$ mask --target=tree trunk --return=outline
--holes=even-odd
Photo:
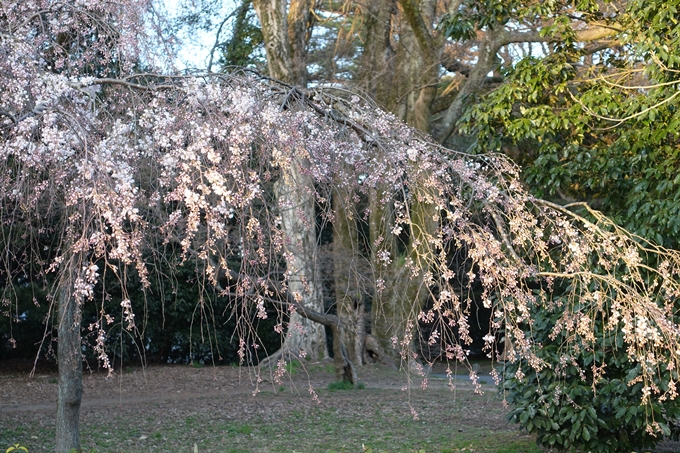
[[[305,87],[307,80],[307,46],[311,32],[313,17],[312,10],[314,2],[310,0],[253,0],[253,4],[260,22],[265,48],[269,73],[272,77],[297,86]]]
[[[287,289],[297,303],[319,313],[325,313],[322,288],[316,267],[317,261],[317,247],[315,225],[316,218],[314,198],[314,187],[310,177],[304,174],[299,161],[294,159],[290,167],[276,184],[276,191],[281,219],[281,225],[284,235],[287,269]],[[313,360],[317,360],[328,357],[324,325],[314,322],[293,311],[291,315],[288,329],[281,352],[285,354],[291,354],[297,357],[301,354]]]
[[[290,83],[295,83],[292,71],[292,63],[288,39],[287,0],[253,0],[253,4],[260,22],[265,47],[268,69],[271,76]]]
[[[281,179],[275,185],[284,236],[288,279],[288,290],[298,302],[305,307],[320,313],[325,313],[320,275],[316,268],[317,248],[315,219],[314,180],[303,171],[307,164],[303,159],[293,156],[289,168],[283,168]],[[253,4],[261,24],[270,76],[296,86],[305,87],[307,80],[306,64],[307,60],[307,46],[314,17],[312,13],[313,2],[309,0],[253,0]],[[298,357],[301,351],[313,360],[328,357],[325,330],[323,326],[292,312],[288,331],[280,351],[262,363],[266,364],[283,355],[291,354]]]
[[[412,90],[410,113],[407,123],[426,133],[430,133],[430,123],[432,106],[436,97],[440,66],[439,57],[443,43],[433,37],[432,26],[436,2],[431,0],[422,0],[418,4],[413,0],[399,0],[404,19],[404,25],[409,24],[411,31],[410,38],[414,41],[410,46],[413,53],[417,58],[411,57],[407,60],[411,66]]]
[[[62,281],[59,293],[59,320],[57,328],[58,334],[58,369],[59,373],[56,428],[56,453],[65,453],[73,450],[80,451],[79,432],[79,413],[83,391],[82,378],[81,335],[80,329],[81,313],[80,304],[73,295],[74,281],[74,276],[71,269],[67,269],[67,277]]]
[[[397,5],[396,0],[370,0],[359,7],[364,8],[362,12],[363,24],[361,33],[364,47],[358,72],[358,85],[361,90],[371,95],[383,109],[394,109],[398,93],[395,89],[395,73],[394,62],[396,53],[391,41],[392,23],[397,13]]]
[[[497,53],[499,45],[496,41],[496,34],[491,30],[487,30],[479,45],[478,60],[469,74],[465,82],[448,109],[437,130],[433,134],[435,138],[438,142],[443,143],[454,133],[457,123],[465,112],[465,108],[474,98],[473,96],[481,91],[481,88],[488,75],[498,64],[496,53]]]
[[[333,258],[335,290],[337,313],[342,325],[347,327],[342,329],[338,338],[334,337],[334,355],[336,340],[345,345],[348,360],[360,367],[363,363],[363,354],[366,331],[365,324],[365,315],[364,292],[362,286],[362,277],[360,273],[360,263],[363,259],[359,250],[359,239],[356,220],[351,214],[349,207],[353,200],[351,194],[339,188],[333,199],[334,210],[333,235]]]

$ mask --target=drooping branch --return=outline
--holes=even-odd
[[[38,72],[19,83],[0,70],[1,81],[29,99],[51,99],[43,107],[46,118],[2,133],[4,163],[21,164],[26,171],[5,167],[3,216],[20,205],[28,208],[13,220],[32,229],[32,222],[44,224],[42,205],[78,208],[78,224],[64,226],[62,235],[77,243],[78,252],[93,254],[92,266],[70,268],[83,277],[73,285],[88,296],[100,282],[96,260],[109,260],[136,265],[142,280],[149,271],[142,257],[148,248],[163,254],[158,235],[176,235],[182,252],[193,246],[206,270],[209,256],[224,256],[238,248],[239,272],[225,271],[221,288],[245,302],[244,317],[254,308],[246,304],[262,297],[303,317],[341,330],[342,320],[304,304],[305,288],[294,290],[289,282],[302,279],[298,271],[316,262],[314,254],[301,253],[301,266],[288,265],[297,243],[286,242],[281,214],[307,219],[294,227],[314,232],[316,215],[313,203],[324,195],[317,188],[322,184],[340,184],[344,188],[376,197],[370,208],[385,218],[368,220],[381,228],[371,240],[377,262],[400,267],[397,275],[423,284],[405,296],[427,294],[433,309],[425,314],[414,304],[409,305],[404,330],[390,332],[406,358],[414,357],[413,341],[419,321],[435,323],[446,359],[466,361],[464,350],[457,338],[471,341],[466,309],[473,301],[463,300],[464,286],[480,285],[487,304],[512,323],[530,322],[530,310],[538,304],[533,284],[549,287],[552,277],[573,275],[576,283],[559,309],[568,316],[581,316],[585,305],[593,316],[611,307],[601,303],[604,287],[593,288],[582,276],[604,269],[625,283],[606,294],[605,303],[617,303],[629,334],[624,340],[630,360],[639,365],[640,379],[655,380],[655,370],[680,365],[678,357],[665,355],[678,347],[673,305],[680,294],[678,253],[651,249],[608,223],[587,223],[548,206],[544,209],[523,189],[516,167],[499,156],[473,156],[443,148],[365,101],[329,103],[322,90],[307,93],[263,78],[197,76],[170,89],[151,89],[173,84],[159,77],[156,86],[132,75],[93,96],[107,108],[91,108],[90,94],[71,85],[71,77]],[[287,175],[290,179],[289,190],[303,190],[276,206],[271,188]],[[42,60],[45,46],[35,47],[33,56],[18,55],[14,47],[0,43],[9,61]],[[263,285],[252,276],[264,276],[285,259],[287,264],[284,279]],[[658,340],[633,336],[641,322],[666,329]],[[406,230],[411,233],[408,256],[398,257],[392,244]],[[532,364],[531,339],[524,337],[517,354]],[[464,252],[466,271],[461,272],[449,257]],[[492,34],[487,34],[489,63],[497,50]],[[653,274],[647,256],[660,262],[654,281],[644,278]],[[381,280],[376,271],[375,292],[394,282]],[[149,205],[163,211],[157,216],[147,216]],[[41,270],[58,267],[60,262],[50,259]],[[487,76],[481,64],[471,78]],[[296,242],[317,244],[307,236]],[[140,92],[131,103],[130,88]],[[654,370],[646,365],[654,353]],[[233,238],[232,226],[237,225],[239,237]],[[32,109],[28,101],[16,110]],[[336,358],[344,358],[341,342]],[[564,345],[565,355],[576,346]],[[68,122],[59,114],[67,110]],[[392,195],[401,190],[400,201]]]
[[[333,351],[337,379],[347,381],[353,384],[359,383],[354,363],[350,358],[343,340],[345,331],[347,327],[339,316],[328,313],[322,313],[300,303],[288,289],[284,289],[280,282],[270,279],[258,279],[260,285],[245,285],[249,288],[245,291],[231,289],[244,280],[251,280],[252,277],[218,265],[214,259],[210,258],[211,267],[217,273],[210,278],[221,296],[237,299],[259,299],[273,304],[279,307],[285,308],[288,313],[296,313],[306,319],[330,328],[333,336]],[[260,367],[270,367],[281,357],[282,351],[279,351],[260,362]],[[287,351],[287,354],[295,354],[297,351]],[[196,250],[190,249],[191,254],[196,254]],[[256,286],[262,290],[255,289]]]

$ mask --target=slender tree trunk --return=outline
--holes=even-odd
[[[80,304],[73,295],[74,281],[74,276],[71,269],[66,271],[67,276],[63,279],[59,293],[58,308],[59,320],[57,328],[58,336],[58,369],[59,373],[56,430],[56,453],[65,453],[73,450],[80,451],[79,430],[79,414],[83,389],[82,383],[81,326],[81,311]]]

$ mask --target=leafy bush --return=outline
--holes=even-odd
[[[602,318],[593,325],[594,343],[577,338],[576,348],[566,351],[563,347],[567,335],[575,334],[563,332],[550,339],[553,328],[562,313],[536,311],[531,329],[536,356],[549,364],[538,372],[523,359],[506,365],[503,392],[507,402],[513,406],[508,418],[537,436],[537,443],[559,450],[574,448],[594,453],[627,452],[653,447],[664,436],[646,431],[645,426],[651,419],[666,437],[680,430],[680,399],[669,393],[664,402],[652,396],[651,411],[641,404],[644,385],[657,385],[662,393],[669,390],[668,381],[678,381],[677,370],[667,370],[659,374],[653,384],[636,381],[640,365],[629,362],[624,346],[623,332],[604,332]],[[597,382],[594,375],[599,375]]]

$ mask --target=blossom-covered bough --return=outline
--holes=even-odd
[[[488,354],[494,359],[501,330],[512,339],[513,349],[505,352],[510,360],[525,360],[536,369],[559,366],[536,358],[530,330],[534,310],[560,311],[554,334],[567,332],[563,360],[568,363],[574,347],[599,348],[592,331],[594,320],[605,319],[604,329],[624,332],[623,352],[638,366],[636,380],[644,383],[640,404],[676,397],[677,368],[680,364],[678,308],[680,255],[627,232],[584,205],[560,206],[531,197],[521,185],[516,166],[501,155],[474,156],[441,147],[362,98],[336,89],[302,90],[253,73],[176,75],[134,70],[153,61],[138,39],[149,28],[142,23],[147,2],[45,1],[4,2],[0,7],[0,210],[2,222],[3,311],[12,316],[12,283],[20,277],[45,285],[54,305],[60,373],[57,451],[78,448],[77,420],[81,393],[81,329],[94,333],[96,353],[105,369],[110,367],[106,346],[107,324],[121,321],[132,334],[137,333],[135,317],[145,304],[126,296],[126,285],[132,274],[148,286],[156,260],[169,253],[196,262],[202,286],[211,285],[233,301],[243,362],[252,363],[264,357],[252,323],[267,316],[266,306],[274,304],[281,314],[275,329],[284,336],[310,328],[299,322],[286,323],[291,312],[331,327],[337,339],[356,327],[350,318],[324,312],[318,288],[297,272],[301,266],[319,266],[309,234],[284,225],[288,221],[314,231],[318,216],[330,221],[365,222],[375,227],[370,245],[373,310],[380,310],[381,295],[404,283],[390,279],[396,275],[417,281],[431,301],[425,309],[412,299],[408,310],[393,327],[393,344],[406,363],[414,359],[418,325],[428,325],[428,343],[440,346],[444,360],[466,362],[472,283],[481,284],[483,305],[492,310],[491,330],[485,338]],[[109,284],[123,288],[119,313],[104,310]],[[333,343],[340,369],[352,380],[355,372],[340,340]],[[99,319],[81,326],[82,304],[101,305]],[[406,252],[395,257],[394,238],[408,235]],[[297,201],[313,197],[324,212],[312,213]],[[464,253],[464,266],[451,266],[453,253]],[[275,375],[282,376],[286,355],[280,354]],[[302,358],[308,351],[288,348],[287,353]],[[295,183],[296,176],[314,181],[313,185]],[[649,419],[649,430],[657,430],[656,420]],[[393,290],[389,297],[411,297]],[[369,198],[378,202],[369,205],[358,201]],[[396,261],[403,272],[391,272]],[[596,374],[606,380],[606,368]]]

